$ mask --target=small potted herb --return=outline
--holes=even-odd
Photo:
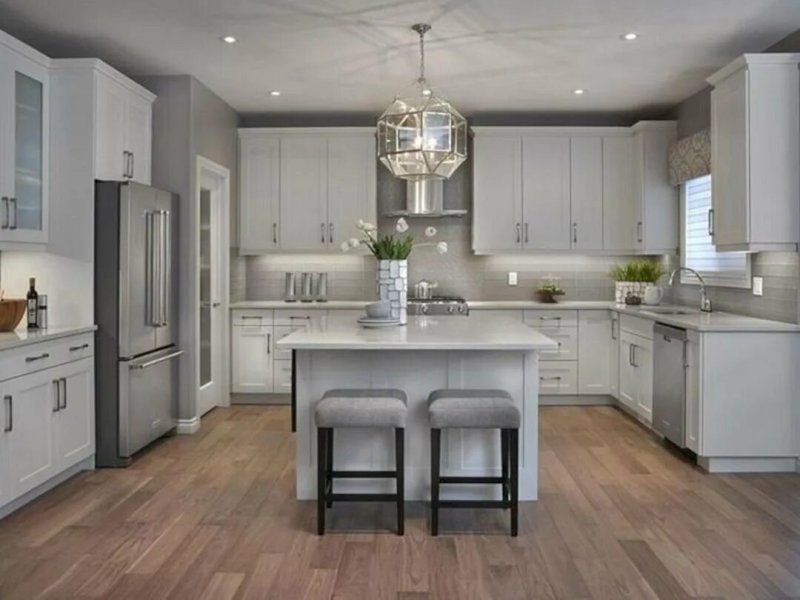
[[[565,295],[565,291],[554,281],[548,281],[546,282],[542,282],[537,289],[537,295],[540,302],[545,303],[557,303],[557,297]]]

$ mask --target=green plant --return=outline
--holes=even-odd
[[[448,250],[447,242],[429,242],[415,244],[413,236],[407,233],[409,226],[404,218],[400,218],[397,222],[395,228],[396,232],[403,235],[381,233],[375,225],[359,220],[355,227],[361,231],[361,238],[351,238],[341,243],[341,251],[346,252],[364,244],[378,260],[406,260],[414,247],[433,246],[439,254],[445,254]],[[434,238],[438,233],[436,228],[428,226],[425,230],[425,237]]]
[[[374,240],[363,242],[378,260],[402,260],[407,259],[413,248],[414,237],[410,235],[397,239],[392,235],[377,235]]]
[[[663,267],[657,262],[646,260],[635,260],[623,265],[615,265],[611,270],[611,275],[614,280],[620,282],[637,282],[656,283],[664,274]]]
[[[564,295],[565,291],[557,285],[553,283],[543,283],[538,286],[537,290],[540,294],[557,295]]]

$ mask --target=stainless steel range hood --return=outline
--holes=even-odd
[[[429,218],[452,217],[463,217],[468,213],[465,209],[447,210],[443,209],[443,180],[423,180],[421,181],[407,181],[406,210],[391,211],[385,216],[394,217],[420,217]]]

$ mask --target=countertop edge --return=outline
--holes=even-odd
[[[14,332],[6,332],[0,333],[0,352],[12,349],[36,344],[93,332],[97,330],[97,325],[91,325],[87,326],[82,326],[59,328],[50,332],[42,333],[31,339],[11,339],[7,340],[3,339],[4,335],[16,333]]]

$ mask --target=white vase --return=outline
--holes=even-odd
[[[407,260],[379,260],[377,274],[377,290],[379,299],[389,301],[391,309],[391,318],[399,319],[402,324],[407,324],[407,293],[408,271]]]
[[[656,305],[660,304],[661,300],[663,299],[664,293],[663,289],[659,286],[655,284],[647,284],[645,289],[643,298],[644,304],[649,305]]]
[[[615,289],[615,302],[618,304],[625,304],[625,301],[629,294],[641,298],[643,297],[647,284],[640,282],[616,282]]]

